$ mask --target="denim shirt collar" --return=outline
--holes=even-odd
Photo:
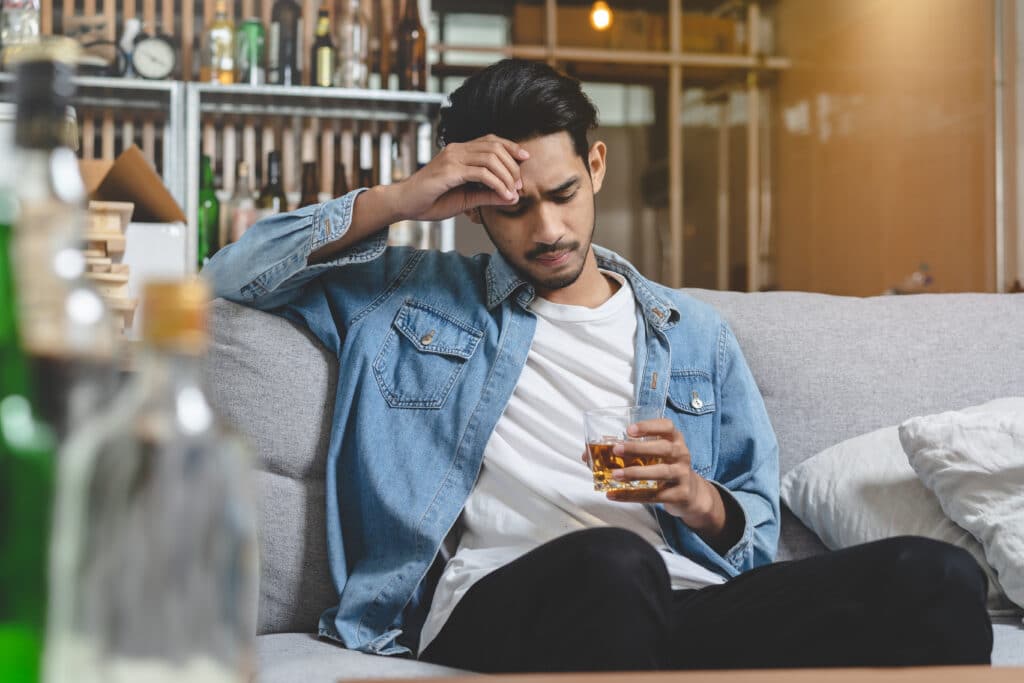
[[[632,287],[636,299],[648,324],[658,330],[668,330],[675,326],[680,318],[680,311],[673,303],[654,292],[646,281],[632,265],[613,252],[597,245],[592,245],[599,268],[617,273],[625,277]],[[498,251],[492,255],[486,270],[487,304],[488,309],[492,309],[499,305],[512,294],[516,292],[516,301],[524,308],[532,302],[536,295],[534,288],[521,277],[518,272]]]

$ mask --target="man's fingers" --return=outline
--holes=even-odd
[[[626,441],[615,445],[613,452],[617,455],[640,457],[647,459],[657,457],[666,460],[674,461],[678,459],[673,443],[664,439],[659,439],[640,441]]]
[[[529,152],[518,143],[492,134],[482,137],[481,140],[496,142],[502,145],[515,160],[524,161],[530,157]]]
[[[498,155],[484,152],[477,152],[467,157],[465,161],[467,165],[483,167],[489,170],[504,183],[506,189],[511,192],[516,192],[517,178]]]
[[[467,166],[464,171],[463,176],[464,182],[473,182],[482,184],[494,192],[500,201],[491,203],[501,203],[507,205],[518,201],[518,197],[517,193],[511,190],[488,168],[477,166]],[[465,208],[475,208],[475,206],[469,206]],[[475,204],[478,206],[483,204]]]
[[[654,480],[669,482],[679,481],[678,480],[681,473],[677,466],[670,464],[654,464],[643,466],[634,466],[613,470],[612,473],[613,478],[619,481]]]
[[[671,441],[676,441],[685,444],[685,439],[681,433],[675,427],[674,423],[669,418],[662,418],[658,419],[642,421],[628,427],[628,432],[630,436],[656,436]]]

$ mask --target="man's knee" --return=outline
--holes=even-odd
[[[592,587],[595,592],[609,592],[609,596],[616,595],[622,599],[642,595],[667,599],[670,591],[670,582],[665,564],[658,550],[637,534],[624,529],[612,527],[601,527],[574,532],[559,540],[567,546],[566,551],[574,560],[574,568],[578,572],[580,581]]]
[[[966,551],[950,544],[922,537],[901,537],[893,539],[893,562],[890,568],[896,587],[910,595],[920,592],[931,594],[939,592],[946,597],[969,601],[974,600],[983,605],[986,598],[988,586],[987,578],[975,559]]]

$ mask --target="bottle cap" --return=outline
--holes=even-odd
[[[150,281],[145,284],[143,294],[143,339],[146,344],[155,348],[170,350],[190,355],[200,355],[205,351],[207,332],[207,307],[210,294],[207,284],[200,277],[186,280],[162,281]]]

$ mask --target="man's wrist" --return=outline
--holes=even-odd
[[[357,198],[357,202],[373,204],[371,212],[375,219],[375,223],[380,227],[394,224],[408,218],[401,210],[400,201],[400,195],[397,189],[398,185],[377,185],[364,192]]]

